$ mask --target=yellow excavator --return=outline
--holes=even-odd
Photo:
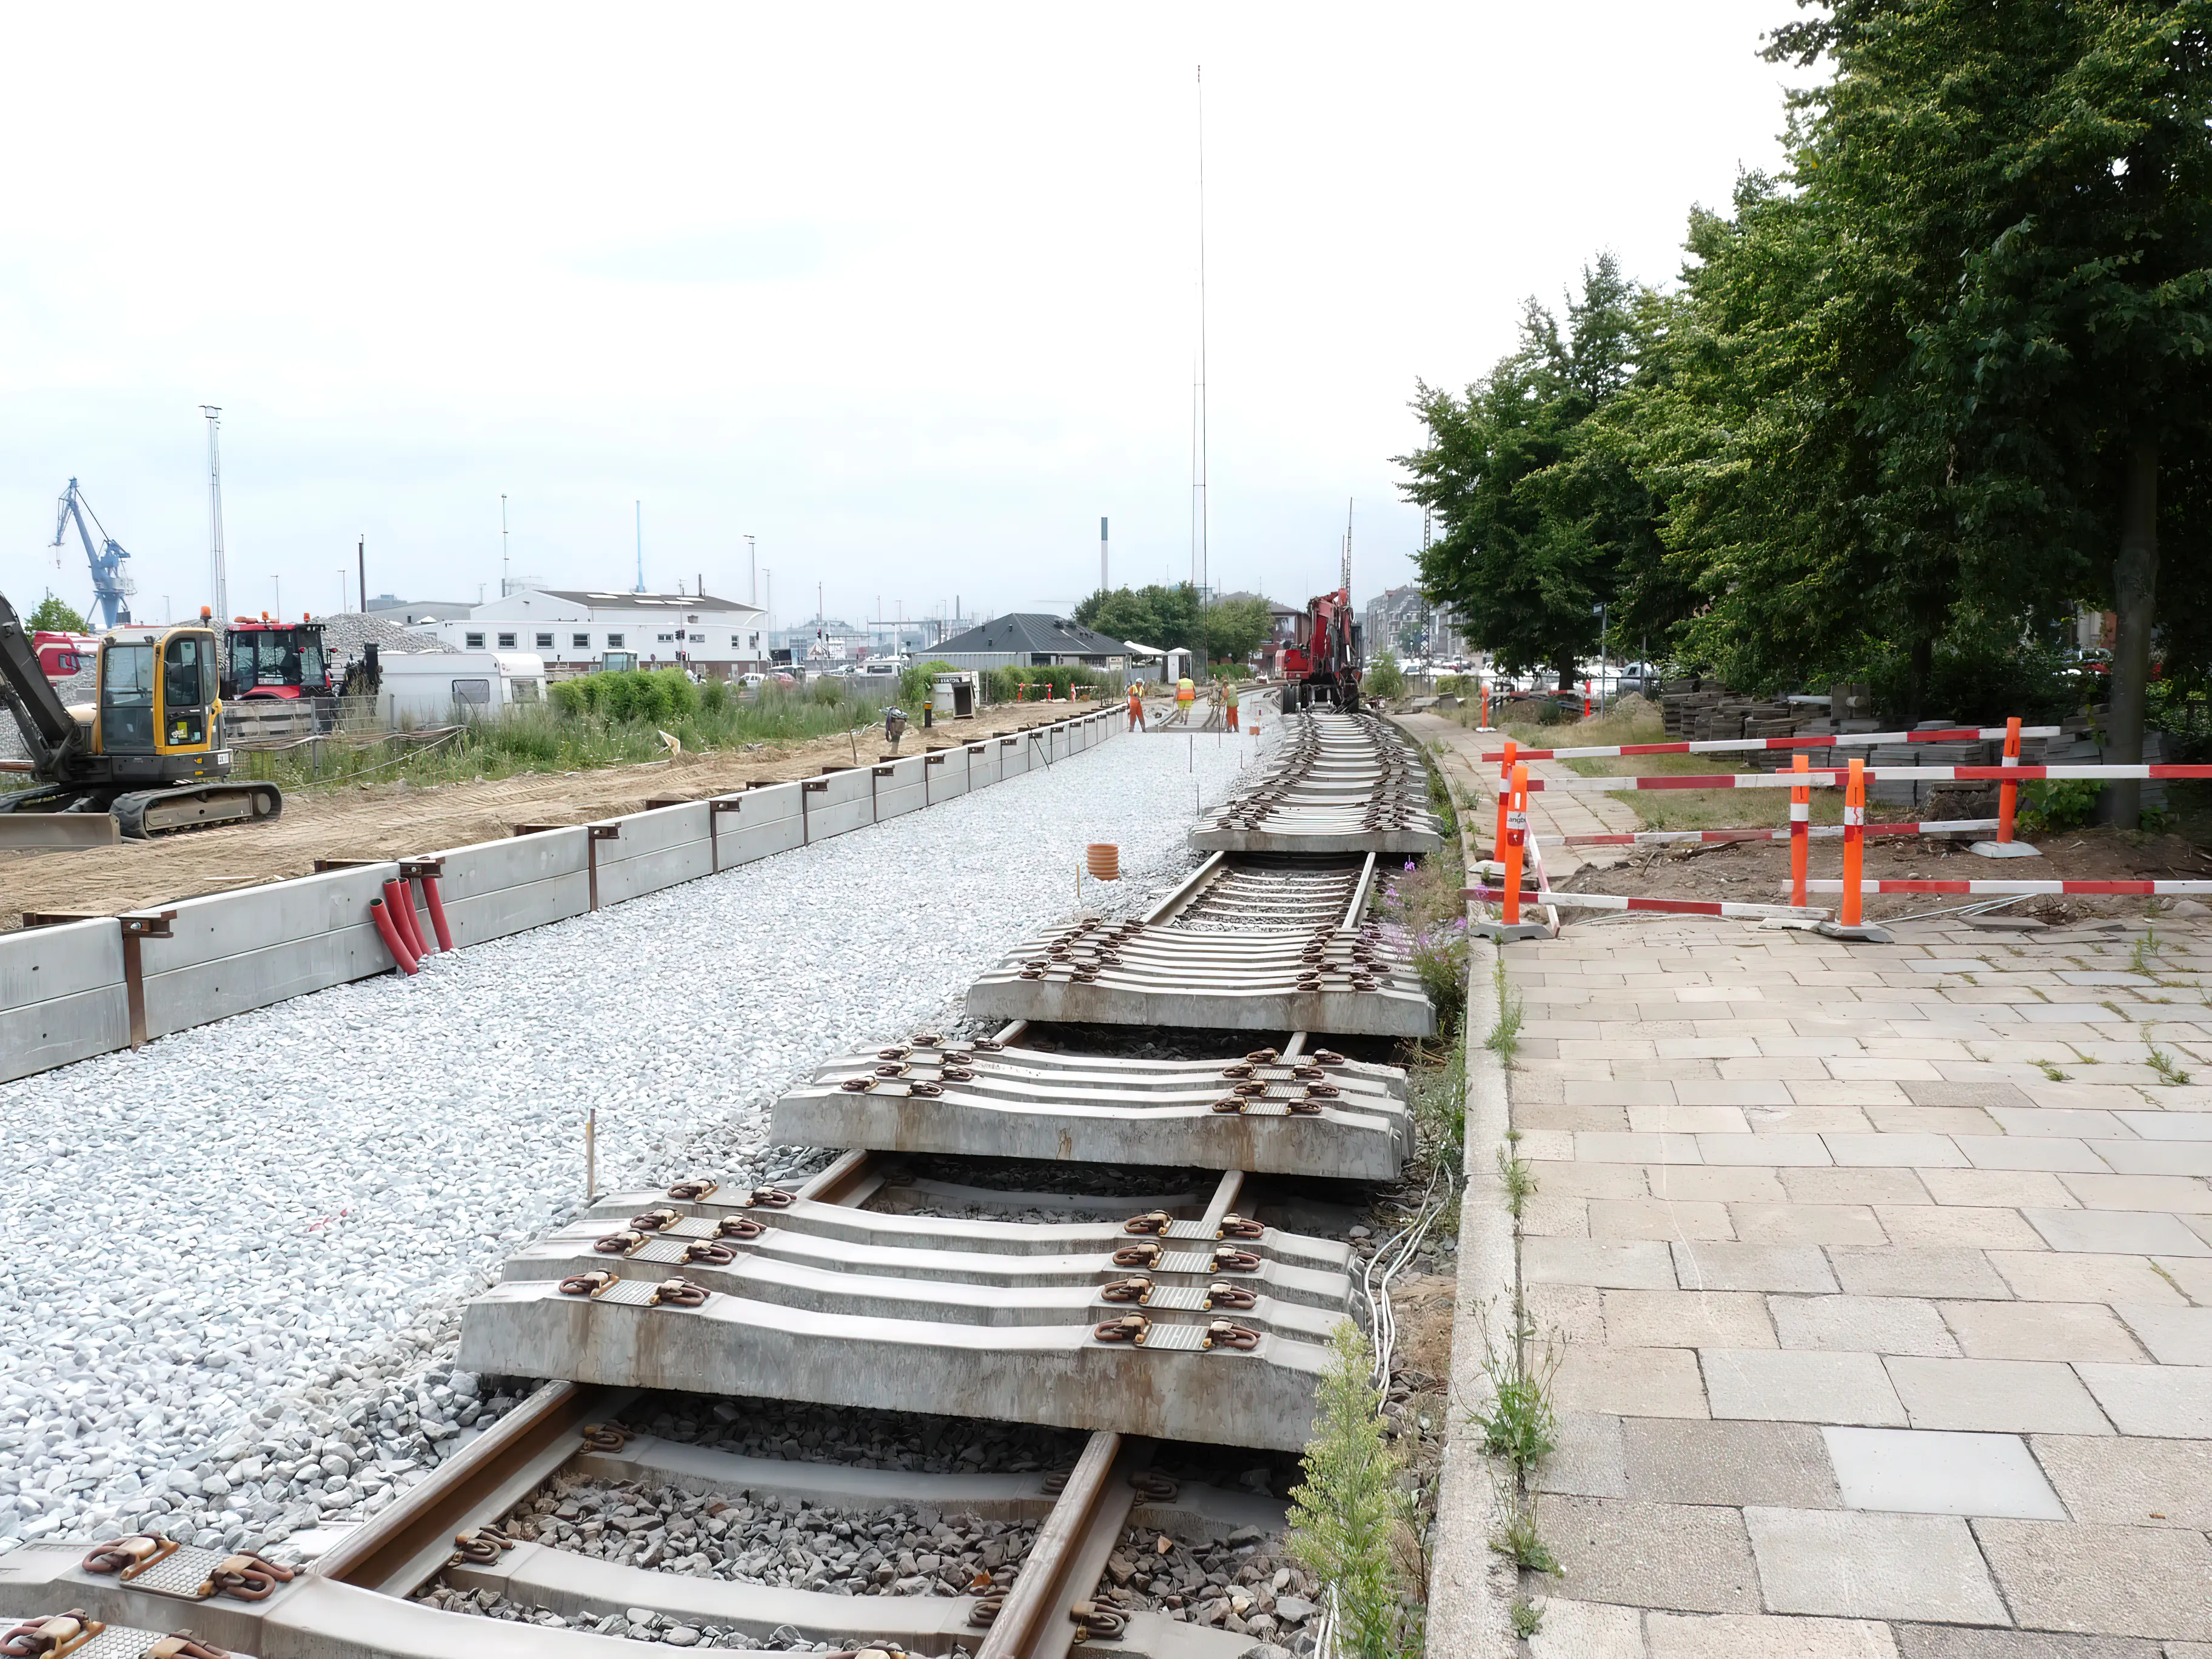
[[[95,702],[89,706],[65,707],[44,673],[29,633],[9,600],[0,595],[0,700],[15,719],[28,756],[33,787],[0,794],[0,815],[112,814],[125,837],[137,838],[232,823],[274,821],[282,811],[282,793],[273,782],[227,781],[232,758],[221,739],[220,641],[204,611],[198,623],[173,626],[127,624],[110,630],[100,641]],[[0,846],[7,842],[4,817],[0,817]]]

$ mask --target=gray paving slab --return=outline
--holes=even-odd
[[[2075,1519],[2112,1525],[2172,1526],[2212,1531],[2212,1440],[2037,1435],[2029,1441],[2036,1457]]]
[[[1685,1614],[1653,1613],[1645,1619],[1649,1659],[1741,1659],[1755,1654],[1764,1659],[1896,1659],[1898,1650],[1889,1626],[1878,1621],[1735,1614]]]
[[[1829,1252],[1838,1281],[1847,1293],[1862,1296],[1978,1297],[2008,1297],[2011,1290],[1979,1249],[1960,1248],[1866,1248],[1838,1246]]]
[[[1753,1507],[1743,1510],[1768,1611],[1865,1619],[1911,1619],[1990,1625],[2010,1622],[1966,1521],[1948,1516],[1893,1515]]]
[[[2168,1365],[2148,1366],[2085,1362],[2074,1368],[2103,1410],[2123,1434],[2212,1439],[2212,1367]]]
[[[2025,1209],[2024,1217],[2040,1233],[2056,1251],[2212,1257],[2212,1246],[2172,1214],[2073,1209]]]
[[[1941,1304],[1942,1317],[1955,1334],[1965,1358],[2069,1361],[2085,1359],[2130,1362],[2142,1359],[2143,1349],[2111,1308],[2103,1304],[2036,1302],[1957,1301]]]
[[[1532,1490],[1580,1496],[1620,1498],[1628,1496],[1623,1418],[1607,1413],[1563,1410],[1559,1413],[1554,1450],[1528,1476]]]
[[[1666,1243],[1649,1241],[1601,1241],[1570,1238],[1528,1238],[1522,1243],[1522,1276],[1531,1283],[1583,1285],[1606,1288],[1673,1290],[1677,1287],[1673,1261]]]
[[[1580,1599],[1668,1609],[1748,1613],[1759,1611],[1759,1584],[1741,1513],[1728,1508],[1648,1504],[1541,1494],[1535,1500],[1539,1529],[1561,1564],[1563,1582],[1539,1579],[1546,1594],[1568,1593]]]
[[[2212,1308],[2190,1308],[2123,1304],[2115,1310],[2155,1360],[2166,1364],[2212,1365]]]
[[[2010,1433],[2038,1432],[2091,1434],[2111,1431],[2106,1415],[2069,1367],[2055,1362],[1897,1358],[1887,1360],[1888,1373],[1909,1413],[1912,1427]]]
[[[1901,1659],[2165,1659],[2157,1643],[2124,1638],[2099,1637],[2057,1632],[1935,1625],[1899,1624],[1891,1627],[1899,1644]]]
[[[1626,1419],[1619,1425],[1622,1495],[1644,1503],[1740,1506],[1747,1504],[1808,1509],[1838,1508],[1841,1501],[1820,1430],[1804,1423],[1647,1419]]]
[[[1783,1347],[1956,1358],[1961,1349],[1934,1303],[1920,1298],[1860,1296],[1796,1297],[1775,1296],[1767,1304]]]
[[[1871,1354],[1794,1351],[1709,1349],[1699,1351],[1708,1397],[1715,1417],[1905,1427],[1910,1419],[1878,1357]]]
[[[1643,1629],[1644,1615],[1638,1607],[1565,1599],[1555,1595],[1544,1599],[1542,1626],[1526,1644],[1532,1659],[1648,1659]]]
[[[2120,1527],[2009,1520],[1978,1520],[1971,1524],[2019,1624],[2044,1629],[2161,1639],[2212,1640],[2212,1547],[2201,1533],[2171,1528]]]
[[[1845,1507],[1859,1510],[2063,1521],[2068,1514],[2023,1439],[2013,1435],[1829,1426],[1821,1430]]]
[[[1707,1291],[1821,1292],[1837,1290],[1837,1282],[1820,1247],[1808,1245],[1740,1244],[1678,1240],[1670,1244],[1679,1284],[1684,1290]]]

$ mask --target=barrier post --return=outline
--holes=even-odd
[[[1583,683],[1583,717],[1585,720],[1590,718],[1592,713],[1591,683],[1586,679]]]
[[[1856,757],[1850,760],[1844,815],[1843,890],[1838,921],[1844,928],[1857,928],[1863,925],[1862,902],[1863,851],[1864,817],[1864,760]]]
[[[1515,740],[1510,737],[1505,739],[1498,792],[1498,806],[1492,856],[1493,860],[1502,860],[1504,856],[1509,807],[1516,745]]]
[[[1997,841],[2001,845],[2013,842],[2014,818],[2019,786],[2014,782],[2008,781],[2000,785],[2000,802]],[[2014,715],[2008,719],[2001,765],[2009,769],[2019,766],[2021,742],[2021,719]]]
[[[1486,683],[1479,683],[1479,729],[1489,730],[1489,690]]]
[[[1806,908],[1809,844],[1809,807],[1810,792],[1808,785],[1801,784],[1792,787],[1790,797],[1790,838],[1793,907]],[[1793,771],[1801,775],[1809,773],[1809,759],[1802,750],[1795,756]]]
[[[1511,773],[1505,834],[1503,918],[1505,927],[1511,927],[1519,924],[1522,876],[1527,834],[1526,764],[1516,763]]]

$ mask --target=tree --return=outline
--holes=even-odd
[[[1206,630],[1211,659],[1242,661],[1259,651],[1273,633],[1273,617],[1265,599],[1246,596],[1218,601],[1206,609]]]
[[[27,620],[27,626],[33,631],[47,631],[83,634],[89,631],[87,619],[57,596],[49,593],[32,611]]]
[[[1443,532],[1420,556],[1421,588],[1429,599],[1454,605],[1471,635],[1511,672],[1544,666],[1556,671],[1562,688],[1572,684],[1578,659],[1597,643],[1596,605],[1613,598],[1625,563],[1656,562],[1649,494],[1622,453],[1598,445],[1594,418],[1628,387],[1636,373],[1656,301],[1605,254],[1583,271],[1580,296],[1568,298],[1565,326],[1533,297],[1524,304],[1519,347],[1461,397],[1420,384],[1414,405],[1429,429],[1426,447],[1397,460],[1412,474],[1404,493],[1437,515]]]
[[[1693,216],[1687,267],[1656,384],[1622,400],[1634,469],[1661,504],[1666,581],[1705,605],[1677,634],[1677,647],[1751,690],[1827,672],[1881,679],[1893,664],[1901,714],[1917,718],[1943,657],[2013,658],[2081,599],[2111,599],[2123,617],[2106,746],[2115,760],[2138,757],[2163,556],[2176,608],[2162,636],[2167,672],[2203,672],[2212,641],[2203,455],[2212,417],[2212,6],[2127,0],[1826,0],[1813,16],[1776,31],[1769,56],[1834,65],[1832,79],[1794,97],[1788,171],[1741,181],[1732,220]],[[2136,790],[2108,787],[2111,815],[2133,822]]]

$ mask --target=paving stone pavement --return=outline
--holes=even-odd
[[[2192,915],[2009,934],[1944,917],[1894,927],[1895,944],[1874,947],[1700,918],[1609,919],[1503,951],[1525,1018],[1509,1084],[1512,1121],[1537,1182],[1519,1227],[1519,1276],[1529,1318],[1558,1360],[1559,1449],[1529,1476],[1533,1510],[1561,1574],[1522,1573],[1522,1593],[1544,1611],[1534,1659],[2212,1659],[2212,928]],[[1557,833],[1546,811],[1604,799],[1561,796],[1532,801],[1532,828]],[[1457,774],[1474,740],[1436,722]]]
[[[1564,1571],[1522,1581],[1546,1616],[1528,1650],[1540,1659],[1664,1659],[1705,1654],[1948,1659],[2207,1659],[2212,1635],[2212,928],[2172,917],[2019,935],[1983,933],[1950,917],[1898,927],[1892,946],[1855,945],[1743,924],[1675,917],[1577,927],[1503,953],[1527,1016],[1509,1084],[1512,1119],[1537,1184],[1522,1221],[1520,1272],[1529,1316],[1557,1354],[1560,1448],[1531,1477],[1538,1524]]]

